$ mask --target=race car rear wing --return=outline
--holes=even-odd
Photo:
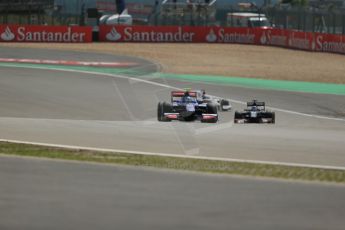
[[[182,98],[185,95],[186,91],[172,91],[171,94],[171,103],[178,102],[180,102]],[[193,91],[190,91],[188,92],[190,97],[197,98],[197,92]]]
[[[249,107],[250,106],[265,106],[265,102],[259,102],[255,100],[254,100],[250,102],[247,102],[247,106]]]
[[[171,94],[172,97],[182,97],[184,96],[186,91],[172,91]],[[190,97],[196,97],[197,95],[197,93],[193,91],[190,91],[188,92]]]

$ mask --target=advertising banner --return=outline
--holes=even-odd
[[[311,50],[313,50],[314,45],[313,42],[314,41],[313,37],[313,33],[304,32],[289,30],[277,29],[273,28],[270,28],[266,29],[258,29],[256,30],[261,30],[261,36],[258,43],[255,44],[262,45],[278,46],[282,47],[294,49]]]
[[[304,32],[295,31],[291,30],[273,29],[268,29],[266,30],[261,30],[262,36],[261,34],[260,42],[255,44],[277,46],[294,49],[298,49],[311,51],[340,53],[345,54],[345,35],[324,34],[320,33]]]
[[[314,36],[314,47],[313,47],[315,51],[340,53],[345,54],[345,37],[344,35],[340,35],[326,34],[316,33]]]
[[[255,34],[260,34],[260,38],[258,39],[256,44],[261,45],[278,46],[282,47],[286,47],[288,46],[289,36],[289,32],[285,30],[279,29],[256,29],[258,32]]]
[[[220,27],[200,27],[178,26],[129,26],[117,25],[115,26],[101,26],[99,40],[105,42],[170,42],[193,43],[229,43],[248,44],[261,45],[276,46],[294,49],[298,49],[311,51],[345,53],[345,36],[339,35],[304,32],[272,28],[242,28]]]
[[[169,26],[160,26],[156,27],[152,26],[100,26],[100,41],[117,42],[170,42],[193,43],[232,43],[255,44],[255,38],[258,31],[248,28],[237,28],[215,27],[211,27]]]
[[[304,50],[313,50],[313,34],[308,32],[304,32],[296,31],[290,30],[292,31],[287,31],[289,36],[288,39],[287,48],[299,49]]]
[[[77,43],[92,42],[92,27],[88,27],[70,26],[72,27],[64,26],[37,26],[15,25],[0,25],[0,42],[50,42],[73,43]]]

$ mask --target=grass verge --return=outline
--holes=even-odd
[[[4,142],[0,142],[0,154],[35,157],[40,157],[54,159],[59,159],[80,161],[137,166],[142,166],[160,168],[212,173],[267,177],[285,179],[291,179],[311,181],[321,181],[328,182],[345,183],[345,170],[323,169],[305,167],[285,166],[265,164],[244,163],[223,161],[199,159],[182,158],[176,157],[169,157],[121,153],[110,153],[81,150],[75,150],[24,144],[20,144]]]

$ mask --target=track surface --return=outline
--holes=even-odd
[[[342,148],[345,135],[345,121],[330,120],[277,111],[277,125],[233,125],[233,111],[220,113],[221,121],[218,125],[194,123],[158,123],[156,119],[156,108],[158,101],[169,100],[169,93],[171,89],[143,82],[94,74],[78,73],[33,69],[0,67],[0,74],[0,130],[0,138],[59,144],[150,152],[231,158],[335,166],[345,166],[345,153]],[[187,87],[207,89],[207,93],[240,101],[246,101],[255,98],[266,101],[269,106],[285,110],[344,119],[345,115],[345,96],[324,95],[262,90],[198,83],[181,82],[164,79],[149,79],[150,81],[181,88]],[[59,59],[89,61],[134,61],[139,63],[144,75],[154,72],[158,66],[140,59],[119,59],[115,56],[69,52],[56,52],[25,49],[5,49],[3,57],[23,58],[27,57],[36,58]],[[242,110],[245,105],[233,103],[234,110]]]
[[[345,211],[345,187],[341,186],[309,183],[283,182],[261,179],[254,179],[154,170],[126,167],[119,167],[16,158],[0,157],[0,229],[4,230],[17,229],[36,230],[55,229],[81,229],[85,230],[98,229],[211,229],[256,229],[260,230],[293,229],[343,229],[345,222],[343,215]]]
[[[345,225],[343,215],[345,209],[344,186],[310,184],[205,175],[137,168],[117,167],[16,158],[0,157],[0,229],[157,229],[339,229]],[[0,138],[60,144],[166,153],[199,155],[300,163],[345,166],[345,154],[342,148],[345,134],[345,122],[304,116],[277,111],[277,125],[232,125],[233,113],[221,113],[220,124],[180,123],[157,123],[156,118],[157,101],[168,100],[169,88],[136,81],[94,74],[76,73],[20,68],[10,68],[0,67]],[[336,96],[269,91],[203,84],[194,84],[161,79],[149,79],[154,82],[177,87],[205,88],[210,94],[243,101],[255,98],[263,100],[273,107],[304,113],[340,118],[344,118],[345,99],[341,96]],[[4,57],[78,60],[85,61],[119,61],[118,57],[55,51],[54,55],[50,51],[22,50],[6,50]],[[156,70],[156,65],[139,59],[135,59],[142,67],[144,76]],[[233,103],[234,109],[242,109],[244,105]]]

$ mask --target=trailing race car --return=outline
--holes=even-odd
[[[259,102],[256,100],[254,100],[250,102],[247,102],[247,109],[246,109],[242,112],[235,111],[234,119],[234,123],[275,123],[275,112],[265,110],[265,102]]]
[[[204,103],[212,103],[216,105],[218,110],[221,111],[227,111],[231,110],[232,107],[229,101],[225,99],[213,96],[206,94],[205,90],[199,90],[201,91],[196,91],[197,93],[202,95],[201,98],[201,99],[203,102]]]
[[[163,102],[158,103],[157,113],[158,121],[164,121],[166,122],[174,120],[187,121],[192,121],[199,120],[202,122],[216,123],[218,121],[218,117],[217,106],[211,103],[204,103],[197,100],[197,91],[171,91],[171,103]]]

